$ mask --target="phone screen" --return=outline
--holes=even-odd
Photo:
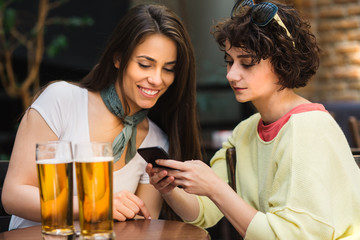
[[[152,164],[153,166],[154,167],[165,168],[167,167],[160,166],[155,163],[155,160],[160,159],[168,159],[170,158],[166,151],[162,148],[158,146],[153,147],[139,148],[137,151],[144,159],[147,162]]]

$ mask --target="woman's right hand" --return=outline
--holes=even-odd
[[[159,191],[162,196],[164,196],[170,193],[170,192],[177,186],[171,183],[173,183],[175,179],[172,175],[167,177],[167,171],[161,168],[154,168],[153,169],[152,164],[148,163],[146,167],[146,171],[149,175],[150,179],[150,183]]]

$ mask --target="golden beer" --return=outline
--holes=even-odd
[[[37,163],[38,178],[39,182],[40,204],[41,208],[42,230],[43,234],[66,235],[71,235],[74,233],[73,218],[73,164],[71,159],[67,161],[61,160],[61,161],[54,159],[49,159],[47,160],[38,160]]]
[[[81,239],[87,239],[111,239],[114,237],[113,228],[113,213],[112,209],[113,199],[113,157],[94,157],[84,160],[75,159],[75,161],[77,184],[79,204],[79,219],[81,231]]]

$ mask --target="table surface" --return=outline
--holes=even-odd
[[[207,231],[199,227],[194,226],[194,225],[178,221],[160,220],[145,220],[140,219],[136,220],[131,220],[124,222],[114,222],[114,231],[116,236],[116,240],[120,239],[133,240],[185,240],[209,240],[210,236]],[[0,240],[37,240],[41,239],[41,225],[26,228],[13,230],[0,233]],[[74,225],[77,230],[79,230],[77,221]]]

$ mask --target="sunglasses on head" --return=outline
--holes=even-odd
[[[251,21],[258,26],[262,27],[265,26],[273,19],[282,27],[284,28],[288,36],[292,39],[292,37],[290,33],[281,19],[277,13],[278,12],[278,8],[275,4],[267,2],[263,2],[258,4],[254,4],[253,0],[238,0],[234,6],[231,12],[231,16],[232,18],[244,12],[245,10],[244,6],[245,7],[247,6],[251,8]],[[293,45],[295,45],[294,43],[293,41]]]

